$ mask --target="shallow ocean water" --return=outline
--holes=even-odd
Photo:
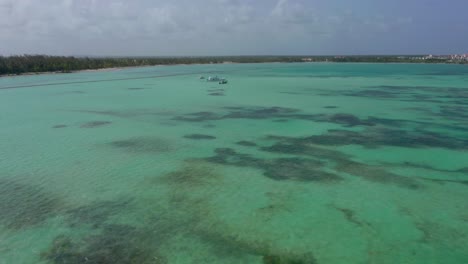
[[[88,72],[0,78],[0,263],[344,263],[468,263],[468,67],[460,65],[388,64],[305,64],[237,64],[147,67],[103,72]],[[199,80],[200,76],[219,75],[230,80],[226,85]]]

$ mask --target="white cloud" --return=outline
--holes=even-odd
[[[32,53],[110,55],[150,55],[219,54],[286,53],[290,52],[305,53],[323,50],[329,39],[337,35],[366,34],[366,30],[373,32],[387,32],[403,27],[412,22],[411,18],[365,17],[341,11],[323,13],[315,3],[321,0],[280,0],[276,1],[264,0],[174,0],[170,1],[154,0],[9,0],[0,0],[0,54],[23,53]]]
[[[278,0],[277,4],[273,9],[271,13],[273,17],[278,19],[283,22],[290,23],[296,23],[300,24],[309,23],[315,22],[317,20],[317,16],[314,10],[303,1],[293,0]]]

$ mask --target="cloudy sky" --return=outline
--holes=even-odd
[[[310,54],[314,55],[335,54],[415,54],[426,53],[443,54],[468,52],[468,0],[164,0],[0,0],[0,54],[107,55],[153,55],[157,56],[184,55],[265,55],[270,54],[297,55]]]

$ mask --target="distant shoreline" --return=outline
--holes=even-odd
[[[0,57],[0,77],[9,77],[52,74],[89,72],[102,72],[115,71],[129,68],[159,66],[196,65],[205,65],[210,64],[214,65],[225,64],[270,63],[364,63],[387,64],[445,64],[468,65],[468,60],[456,61],[440,59],[430,59],[426,60],[416,59],[412,57],[390,56],[359,56],[337,57],[318,57],[296,56],[248,56],[226,57],[195,57],[151,58],[88,58],[60,57],[36,55],[32,56],[26,55],[25,56],[5,57]]]
[[[8,74],[0,75],[0,77],[10,77],[29,76],[39,75],[50,74],[67,74],[85,72],[108,72],[120,70],[126,68],[135,68],[133,67],[120,67],[122,68],[116,67],[112,67],[110,68],[90,69],[82,70],[78,70],[66,72],[58,71],[52,71],[46,72],[48,71],[42,72],[28,72],[17,74]]]

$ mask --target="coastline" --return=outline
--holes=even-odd
[[[65,72],[61,71],[39,72],[27,72],[19,74],[8,74],[0,75],[0,78],[10,77],[33,76],[37,75],[58,74],[68,74],[88,72],[111,72],[116,71],[133,68],[157,67],[162,66],[177,66],[188,65],[186,66],[193,65],[206,65],[209,63],[199,63],[187,64],[182,63],[178,64],[171,64],[149,65],[126,66],[122,67],[111,67],[107,68],[91,69],[77,70]],[[220,64],[239,64],[241,63],[234,62],[231,62],[227,63],[217,63]],[[269,62],[258,62],[254,64],[267,63],[271,63]],[[283,62],[276,62],[279,63],[285,63]]]
[[[162,66],[178,66],[187,65],[185,66],[194,65],[207,65],[211,64],[215,65],[234,64],[266,64],[270,63],[285,64],[297,63],[314,64],[414,64],[419,65],[428,64],[432,65],[436,64],[453,65],[463,65],[468,66],[468,64],[464,63],[437,62],[382,62],[374,61],[376,62],[366,61],[350,62],[328,61],[308,61],[286,62],[282,61],[270,62],[236,62],[228,61],[230,62],[214,63],[187,63],[169,64],[147,65],[126,66],[120,67],[113,67],[94,69],[87,69],[70,71],[66,72],[62,71],[36,72],[28,72],[17,74],[6,74],[0,75],[0,78],[12,77],[33,76],[37,75],[58,74],[68,74],[90,72],[110,72],[133,68],[155,67]]]
[[[121,70],[127,68],[132,68],[137,67],[139,66],[135,66],[131,67],[113,67],[109,68],[91,69],[78,70],[66,72],[61,71],[39,72],[29,72],[18,74],[10,74],[0,75],[0,78],[5,77],[10,77],[31,76],[37,75],[54,74],[68,74],[86,72],[109,72]]]
[[[189,64],[185,63],[181,63],[179,64],[170,64],[148,65],[127,66],[121,67],[114,67],[95,69],[91,69],[77,70],[66,72],[61,71],[39,72],[27,72],[19,74],[8,74],[0,75],[0,78],[10,77],[33,76],[37,75],[58,74],[68,74],[88,72],[111,72],[116,71],[133,68],[157,67],[164,66],[164,67],[173,66],[180,66],[187,65],[185,66],[194,65],[207,65],[210,63],[193,63]],[[286,62],[252,62],[252,64],[277,63],[288,63]],[[215,63],[218,64],[243,64],[238,62],[226,62],[224,63]],[[248,63],[243,63],[246,64]]]

